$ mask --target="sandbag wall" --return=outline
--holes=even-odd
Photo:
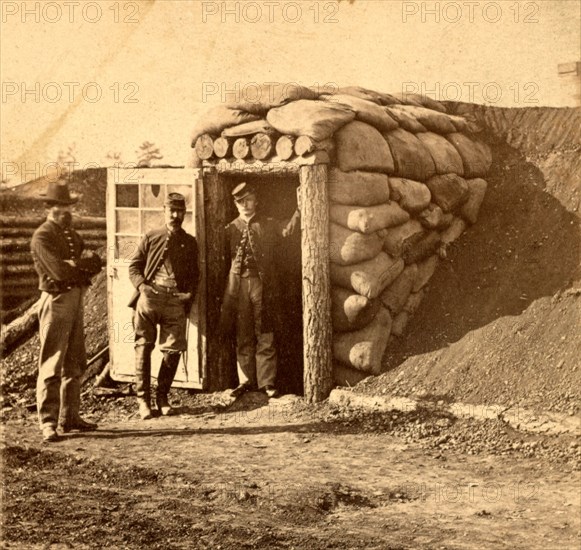
[[[332,94],[309,97],[307,91],[299,90],[294,101],[278,100],[261,106],[239,104],[222,107],[197,125],[192,145],[202,158],[222,158],[233,153],[231,138],[254,134],[247,143],[269,143],[268,150],[257,146],[260,160],[292,160],[322,148],[330,157],[328,188],[329,193],[330,241],[329,257],[332,287],[333,355],[335,360],[335,378],[338,383],[357,381],[362,375],[382,372],[382,358],[391,338],[400,337],[422,299],[427,284],[441,259],[446,257],[446,247],[461,235],[468,225],[476,222],[487,184],[484,178],[492,162],[489,148],[473,136],[466,119],[448,114],[442,104],[421,96],[398,97],[359,88],[346,88]],[[254,156],[250,147],[235,158],[243,159]]]
[[[386,131],[384,122],[372,126],[373,118],[366,115],[367,123],[357,118],[335,133],[335,165],[329,176],[331,262],[332,314],[334,333],[334,357],[344,368],[335,368],[336,379],[339,383],[357,379],[349,369],[375,374],[381,372],[382,358],[390,338],[401,337],[410,318],[418,308],[427,284],[436,269],[439,259],[446,256],[446,247],[462,234],[468,224],[475,223],[487,186],[484,177],[491,163],[490,151],[486,146],[462,133],[466,123],[442,112],[415,106],[395,106],[385,108],[399,125]]]

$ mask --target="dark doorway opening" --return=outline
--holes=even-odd
[[[303,394],[303,349],[301,259],[301,236],[298,227],[294,234],[281,240],[280,249],[275,258],[279,281],[280,300],[275,328],[275,341],[278,359],[277,376],[277,387],[283,393]],[[297,207],[296,191],[299,184],[298,175],[288,174],[250,174],[241,173],[225,175],[224,180],[229,198],[235,186],[244,181],[251,184],[257,190],[258,206],[257,210],[263,215],[285,222],[291,218]],[[231,199],[227,213],[227,221],[235,219],[239,215]]]

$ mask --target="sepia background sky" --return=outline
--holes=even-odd
[[[135,161],[137,146],[147,139],[159,146],[167,164],[184,164],[190,151],[189,134],[197,114],[210,104],[234,98],[237,88],[241,94],[249,83],[296,82],[308,86],[358,85],[387,92],[416,91],[438,99],[468,101],[508,107],[560,106],[571,105],[571,96],[562,87],[556,65],[580,61],[581,0],[469,2],[412,2],[396,0],[229,2],[204,2],[199,0],[28,2],[1,0],[1,72],[2,88],[1,147],[2,176],[14,185],[41,175],[47,163],[55,160],[59,151],[73,145],[78,163],[105,165],[107,152],[119,152],[124,162]]]

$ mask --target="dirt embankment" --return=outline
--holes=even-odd
[[[579,211],[581,192],[581,109],[500,109],[455,104],[450,110],[465,115],[483,126],[483,133],[493,150],[493,165],[488,178],[489,186],[479,219],[451,249],[448,259],[440,264],[430,283],[427,294],[404,338],[394,343],[383,361],[388,372],[377,378],[368,378],[357,389],[365,393],[427,396],[483,404],[520,405],[538,410],[550,410],[573,414],[579,411],[581,387],[578,383],[581,367],[578,351],[581,347],[581,245]]]
[[[521,152],[526,160],[539,169],[543,176],[542,189],[557,199],[568,211],[581,215],[581,108],[499,108],[463,103],[447,103],[449,111],[475,121],[483,129],[488,140],[500,144],[505,144]]]

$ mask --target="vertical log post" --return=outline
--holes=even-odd
[[[332,337],[330,291],[328,200],[327,179],[327,166],[323,164],[300,167],[300,199],[302,260],[302,289],[303,323],[304,393],[308,403],[321,402],[328,397],[333,385],[332,358]]]
[[[226,243],[226,235],[224,228],[229,220],[228,207],[232,200],[227,186],[215,169],[204,169],[203,179],[204,191],[204,199],[205,223],[206,297],[206,330],[208,390],[213,391],[223,390],[231,386],[235,381],[235,375],[232,340],[222,341],[218,329],[219,324],[220,306],[225,287],[228,268],[224,254]]]

